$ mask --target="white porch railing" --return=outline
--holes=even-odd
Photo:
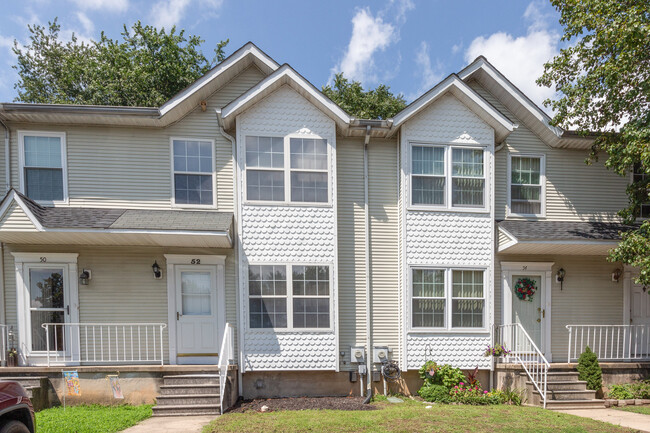
[[[7,365],[8,350],[9,350],[8,332],[9,328],[8,325],[0,324],[0,365],[5,366]]]
[[[496,327],[495,336],[495,342],[501,344],[511,352],[503,358],[506,363],[520,363],[537,391],[538,391],[543,402],[543,407],[546,408],[547,396],[547,376],[550,365],[542,353],[527,333],[521,324],[515,322],[514,324],[500,325]]]
[[[219,361],[220,393],[220,410],[222,415],[224,410],[223,405],[224,396],[226,392],[226,381],[228,373],[228,368],[234,356],[234,343],[233,328],[230,323],[226,323],[220,352],[219,353]]]
[[[568,353],[568,362],[576,361],[587,346],[597,355],[599,360],[608,361],[650,360],[650,325],[566,325],[569,334]]]
[[[164,355],[163,340],[163,331],[167,325],[162,323],[46,323],[41,325],[45,329],[47,365],[56,364],[159,364],[163,364]]]

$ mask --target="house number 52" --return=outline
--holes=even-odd
[[[200,264],[201,262],[201,260],[199,259],[191,259],[191,262],[190,263],[194,265],[195,264]]]

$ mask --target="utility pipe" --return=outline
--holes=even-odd
[[[6,191],[8,191],[11,187],[10,164],[10,131],[7,125],[0,118],[0,123],[4,127],[5,131],[5,183]]]
[[[370,277],[371,273],[370,264],[370,247],[369,200],[369,180],[368,157],[368,147],[372,125],[366,125],[366,131],[364,143],[364,199],[365,253],[365,269],[366,309],[366,343],[367,351],[366,355],[367,371],[367,394],[364,403],[368,403],[372,396],[372,341],[371,310],[371,284]]]
[[[238,241],[239,237],[238,232],[239,198],[239,185],[238,183],[239,175],[236,142],[235,138],[226,132],[223,127],[223,121],[220,108],[215,110],[220,134],[226,139],[231,142],[233,162],[233,210],[234,220],[233,224],[235,233],[233,237],[233,246],[239,252],[240,245]],[[241,315],[239,313],[240,309],[238,304],[238,324],[237,328],[239,353],[242,353],[243,327]],[[242,368],[238,368],[238,394],[243,397],[243,377]],[[240,254],[236,254],[235,261],[237,272],[235,272],[235,287],[239,287],[239,260]],[[240,355],[239,358],[239,363],[242,367],[243,363]],[[239,300],[237,297],[236,301],[239,305]]]

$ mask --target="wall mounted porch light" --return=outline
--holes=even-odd
[[[613,271],[611,276],[613,282],[619,282],[620,278],[622,275],[622,270],[619,268],[618,268]]]
[[[82,285],[88,285],[90,280],[92,279],[92,273],[90,270],[84,269],[83,270],[79,277],[80,283]]]
[[[154,263],[152,266],[153,274],[155,279],[162,279],[162,271],[160,267],[157,263],[157,261],[154,261]]]
[[[561,268],[557,271],[556,276],[556,281],[561,283],[561,290],[563,290],[563,282],[565,278],[566,271],[562,268]]]

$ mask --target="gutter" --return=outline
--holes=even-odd
[[[366,355],[367,383],[367,394],[364,403],[369,403],[372,396],[372,335],[371,312],[371,284],[370,280],[371,276],[370,259],[370,237],[369,206],[369,185],[368,152],[368,146],[372,127],[371,124],[366,124],[366,131],[364,143],[364,227],[365,255],[364,253],[365,267],[366,313],[366,343],[367,351]]]
[[[47,104],[6,103],[0,104],[0,111],[9,112],[53,113],[52,112],[64,114],[92,114],[115,115],[124,115],[145,116],[158,118],[161,116],[159,108],[147,107],[102,106],[94,105]]]
[[[215,109],[220,134],[226,139],[231,142],[232,147],[233,167],[233,212],[234,216],[233,221],[234,228],[233,233],[238,234],[233,236],[232,246],[236,249],[235,260],[235,287],[239,287],[239,270],[240,244],[237,240],[239,239],[239,230],[238,226],[239,214],[239,190],[238,186],[239,176],[236,142],[235,138],[226,132],[223,127],[222,109]],[[237,316],[238,314],[237,327],[238,341],[239,364],[243,367],[243,358],[241,360],[243,335],[243,320],[240,313],[240,305],[237,305]],[[243,374],[241,366],[238,370],[238,392],[239,396],[243,396]],[[236,303],[239,304],[239,297],[236,297]]]
[[[7,125],[0,118],[0,123],[4,127],[5,131],[5,189],[7,193],[11,187],[10,164],[10,131]]]

